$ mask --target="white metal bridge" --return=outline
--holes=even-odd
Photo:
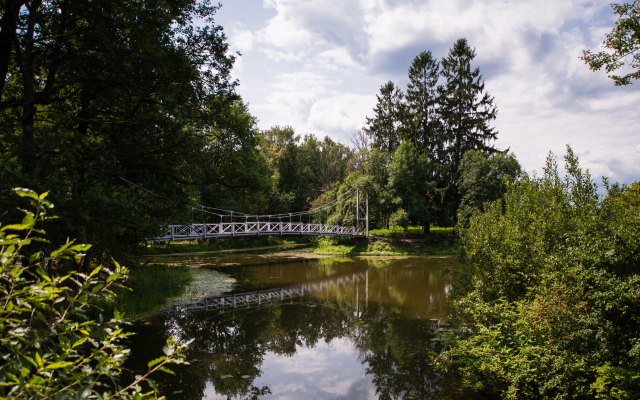
[[[202,223],[178,224],[161,226],[161,233],[151,241],[173,241],[257,235],[315,235],[361,237],[367,237],[369,232],[369,220],[368,195],[361,201],[361,194],[359,189],[352,189],[345,194],[326,204],[311,210],[294,213],[270,215],[253,215],[210,207],[201,206],[192,210],[202,212]],[[328,224],[334,211],[344,214],[349,211],[355,211],[350,220],[353,225]],[[206,218],[220,220],[213,222],[207,222]]]
[[[266,290],[213,296],[198,300],[190,304],[176,306],[170,309],[165,311],[165,313],[172,314],[188,311],[203,311],[259,307],[304,297],[306,295],[310,296],[316,293],[323,293],[334,288],[339,289],[341,285],[358,285],[362,280],[365,291],[365,297],[361,300],[357,298],[357,305],[361,301],[365,302],[365,307],[368,307],[368,270],[349,274],[325,278],[301,284],[293,285]]]

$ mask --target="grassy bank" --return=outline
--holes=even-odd
[[[382,229],[371,230],[369,239],[334,238],[328,237],[317,239],[317,247],[313,250],[313,254],[324,255],[363,256],[408,256],[431,255],[458,255],[460,247],[453,233],[453,228],[432,228],[430,233],[423,235],[421,227],[410,227],[405,236],[401,228],[394,227],[389,230]]]
[[[117,291],[115,299],[97,304],[102,310],[103,317],[110,318],[115,310],[125,313],[126,318],[132,318],[152,311],[166,302],[168,298],[180,295],[185,293],[192,278],[190,267],[186,265],[151,264],[131,269],[126,287]]]
[[[143,253],[145,255],[161,255],[191,253],[205,253],[231,250],[254,249],[278,246],[301,244],[308,244],[312,243],[312,238],[305,236],[249,236],[245,237],[239,237],[200,239],[193,241],[182,241],[155,243],[148,244]]]

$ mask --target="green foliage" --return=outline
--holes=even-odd
[[[444,148],[444,138],[441,121],[437,109],[438,100],[437,83],[440,76],[440,65],[430,51],[423,51],[415,57],[408,72],[409,82],[407,86],[406,101],[406,110],[403,123],[403,139],[412,143],[420,155],[424,155],[431,160],[441,159]]]
[[[398,148],[389,167],[389,180],[388,187],[395,199],[395,203],[402,208],[408,218],[407,225],[409,225],[409,219],[414,225],[422,224],[427,225],[430,221],[429,215],[430,207],[429,197],[434,197],[435,182],[429,182],[429,164],[424,156],[419,156],[414,146],[408,142],[404,142]],[[392,222],[390,222],[394,225],[403,226]]]
[[[568,147],[565,178],[560,177],[554,156],[549,155],[543,177],[526,177],[520,181],[507,184],[504,207],[498,200],[472,215],[468,229],[461,230],[461,239],[464,246],[461,269],[457,269],[452,292],[454,312],[460,327],[457,335],[449,338],[451,347],[448,355],[455,358],[468,385],[485,390],[496,390],[505,398],[638,398],[640,394],[640,276],[637,267],[640,263],[640,185],[607,187],[607,196],[601,197],[589,174],[580,169],[577,158]]]
[[[55,203],[62,220],[47,225],[48,237],[52,244],[43,244],[50,252],[71,236],[93,244],[84,266],[87,274],[90,259],[108,260],[107,253],[129,262],[146,238],[156,236],[160,224],[168,222],[180,223],[189,220],[191,206],[201,202],[251,204],[256,191],[266,191],[266,169],[259,158],[256,122],[234,90],[237,84],[229,75],[235,59],[228,48],[222,27],[215,24],[214,17],[219,7],[208,1],[154,0],[134,3],[103,0],[4,1],[2,31],[4,36],[0,59],[0,179],[5,187],[25,186],[41,191],[50,190],[49,198]],[[4,190],[0,195],[0,209],[9,210],[8,219],[20,217],[13,210],[14,196]]]
[[[637,70],[623,76],[613,75],[608,75],[614,82],[614,86],[622,86],[632,84],[631,79],[640,79],[640,1],[636,0],[631,3],[617,3],[611,4],[615,14],[619,17],[612,32],[606,34],[606,39],[603,43],[604,47],[611,52],[603,51],[594,53],[589,50],[584,50],[581,58],[594,71],[600,70],[604,66],[608,74],[624,66],[627,57],[631,57],[630,67]]]
[[[0,352],[3,360],[0,366],[0,397],[10,399],[58,399],[73,398],[124,399],[157,398],[157,386],[148,376],[156,370],[170,371],[166,369],[167,364],[184,363],[182,352],[188,344],[180,344],[169,338],[164,349],[165,355],[149,363],[147,373],[137,376],[130,385],[123,387],[116,382],[122,371],[122,365],[130,351],[119,342],[130,335],[123,332],[123,315],[116,312],[108,322],[101,315],[98,321],[88,318],[90,303],[114,297],[114,289],[119,288],[129,272],[114,261],[113,271],[98,265],[89,274],[70,272],[58,277],[44,268],[65,261],[79,260],[91,246],[70,241],[48,255],[38,251],[29,251],[34,243],[46,243],[45,232],[35,226],[53,217],[46,214],[54,205],[46,200],[47,192],[39,195],[29,189],[15,189],[18,195],[29,200],[34,211],[22,210],[25,215],[21,223],[0,227]]]
[[[162,255],[188,253],[197,253],[216,252],[234,250],[249,250],[257,248],[297,245],[303,245],[311,243],[313,237],[305,236],[298,237],[294,236],[283,236],[261,235],[243,237],[239,236],[227,238],[200,239],[196,241],[183,241],[154,243],[148,246],[144,251],[144,255]]]
[[[391,224],[394,226],[398,226],[403,228],[403,231],[406,238],[406,231],[410,224],[408,214],[401,208],[392,214],[390,218]]]
[[[374,118],[366,117],[366,127],[362,129],[373,139],[373,147],[379,150],[394,153],[400,143],[401,136],[399,132],[403,116],[403,110],[404,106],[402,102],[404,95],[400,89],[391,80],[380,87],[380,95],[376,95],[377,99],[377,104],[374,110]]]
[[[475,209],[482,209],[484,204],[502,199],[507,189],[507,184],[515,181],[522,171],[519,163],[513,154],[501,153],[488,154],[477,150],[469,150],[464,155],[459,169],[460,179],[459,188],[461,199],[458,215],[459,224],[465,225]]]

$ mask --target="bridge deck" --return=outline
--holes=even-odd
[[[246,222],[242,223],[234,222],[232,223],[214,223],[162,226],[162,235],[153,239],[153,241],[166,241],[189,240],[204,238],[214,238],[240,236],[263,235],[314,235],[337,236],[364,237],[368,236],[368,231],[354,226],[346,226],[318,224],[295,222]]]
[[[190,304],[177,306],[164,312],[175,314],[182,311],[204,311],[229,308],[238,308],[257,307],[302,297],[306,294],[321,293],[328,290],[331,286],[339,287],[346,284],[353,284],[364,280],[368,284],[368,271],[320,279],[318,280],[301,284],[253,292],[248,292],[222,295],[218,296],[210,296],[196,301]]]

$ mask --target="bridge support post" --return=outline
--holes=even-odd
[[[175,230],[174,229],[174,225],[170,225],[170,231],[171,241],[174,241]]]
[[[367,192],[366,199],[366,235],[368,238],[369,234],[369,210],[368,203],[369,197]]]
[[[360,226],[359,219],[360,209],[359,194],[359,190],[360,189],[356,190],[356,225],[358,228],[359,230]]]

